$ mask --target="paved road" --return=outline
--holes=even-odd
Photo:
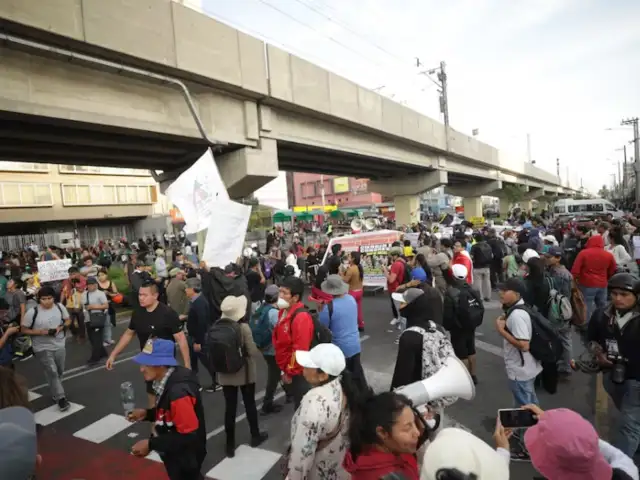
[[[73,404],[71,410],[61,414],[48,396],[49,392],[37,363],[32,359],[18,364],[18,369],[27,379],[38,421],[47,424],[41,447],[44,463],[38,478],[45,480],[100,480],[104,478],[163,478],[157,455],[148,460],[137,459],[127,453],[134,442],[147,434],[150,428],[143,424],[131,425],[124,421],[119,398],[119,385],[126,380],[133,381],[139,403],[146,401],[142,379],[137,367],[130,359],[137,353],[137,341],[122,353],[114,371],[108,372],[103,367],[87,368],[83,365],[90,354],[88,345],[68,344],[67,371],[64,383],[68,398]],[[280,480],[278,461],[288,442],[292,405],[288,405],[281,413],[260,418],[261,428],[269,433],[269,438],[258,450],[241,445],[234,459],[225,459],[223,422],[224,402],[221,392],[203,393],[208,437],[208,455],[202,470],[211,478],[222,480],[253,479]],[[471,402],[459,401],[447,410],[447,423],[461,425],[490,443],[497,409],[511,406],[512,402],[506,381],[501,353],[501,340],[493,327],[493,320],[499,313],[499,303],[494,300],[488,306],[485,322],[479,329],[477,338],[479,379],[476,398]],[[397,350],[393,342],[397,334],[387,332],[391,314],[387,296],[381,295],[364,299],[366,333],[363,337],[363,364],[369,383],[378,391],[389,387]],[[542,408],[569,407],[592,420],[595,395],[593,377],[578,373],[553,396],[540,392]],[[237,420],[237,445],[248,444],[250,436],[240,401]],[[512,477],[526,480],[533,478],[534,471],[529,464],[513,464]],[[257,390],[258,404],[264,394],[266,371],[264,363],[259,361]],[[113,336],[117,338],[126,326],[127,318],[121,318]],[[204,385],[211,382],[204,371],[199,374]]]

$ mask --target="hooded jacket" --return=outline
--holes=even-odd
[[[198,379],[192,371],[178,365],[167,381],[164,389],[157,401],[156,408],[148,409],[146,420],[155,422],[156,436],[152,436],[149,441],[149,448],[158,452],[166,465],[179,464],[182,470],[187,471],[199,470],[206,455],[206,436],[205,419],[199,389]]]
[[[452,265],[459,264],[464,266],[467,270],[467,277],[466,279],[467,283],[472,284],[473,280],[473,265],[471,260],[469,256],[461,252],[455,254],[452,261]]]
[[[415,455],[409,454],[396,455],[392,453],[382,451],[374,447],[372,447],[362,452],[354,461],[351,451],[346,452],[343,464],[346,471],[351,474],[351,480],[378,480],[385,475],[393,473],[401,475],[403,479],[410,480],[419,480],[418,464]]]
[[[202,294],[207,300],[209,304],[213,321],[218,320],[221,316],[220,306],[225,297],[230,295],[237,296],[245,295],[247,299],[247,313],[243,320],[248,322],[251,315],[251,299],[247,283],[244,275],[232,276],[227,276],[222,269],[215,267],[208,271],[204,270],[199,271],[202,282]]]
[[[614,258],[612,254],[604,249],[604,241],[601,235],[594,235],[587,240],[586,247],[578,254],[572,267],[571,272],[579,285],[589,288],[606,288],[609,278],[615,274],[617,266]]]
[[[299,309],[304,309],[304,305],[300,302],[291,306],[288,309],[279,311],[279,319],[272,333],[272,342],[275,352],[275,358],[280,370],[290,377],[302,374],[302,367],[297,364],[295,360],[295,350],[307,351],[310,350],[314,331],[314,323],[310,313],[306,311],[297,313]]]

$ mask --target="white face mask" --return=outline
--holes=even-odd
[[[280,309],[285,309],[289,308],[290,305],[289,302],[280,297],[279,296],[277,303],[277,308]]]

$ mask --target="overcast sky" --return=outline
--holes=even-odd
[[[556,158],[560,158],[561,175],[578,187],[582,178],[585,187],[595,192],[617,171],[616,161],[622,160],[622,152],[615,151],[632,138],[632,131],[619,128],[621,118],[640,115],[640,0],[446,0],[188,0],[198,2],[209,15],[370,88],[385,86],[380,92],[440,120],[436,87],[413,67],[417,56],[426,67],[436,67],[442,59],[447,62],[451,126],[468,134],[476,127],[482,141],[526,158],[528,132],[530,136],[532,158],[543,168],[555,172]],[[260,197],[269,203],[285,200],[284,184],[281,180],[260,190]],[[633,157],[633,147],[628,145],[628,155]]]

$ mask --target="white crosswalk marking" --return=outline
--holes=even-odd
[[[236,449],[234,458],[226,458],[220,462],[206,474],[207,477],[214,478],[218,480],[236,480],[242,478],[258,479],[263,478],[281,457],[282,454],[258,448],[253,448],[247,445],[241,445]]]
[[[157,452],[153,451],[146,457],[146,458],[150,460],[162,463],[162,460]]]
[[[35,423],[45,426],[49,425],[77,412],[85,408],[85,406],[74,403],[70,403],[70,408],[66,411],[62,412],[57,404],[51,406],[35,413]]]
[[[96,443],[101,443],[128,428],[133,424],[123,416],[114,414],[110,414],[74,433],[75,437],[84,439]]]
[[[35,392],[29,391],[28,392],[28,399],[30,402],[35,400],[43,396]]]

